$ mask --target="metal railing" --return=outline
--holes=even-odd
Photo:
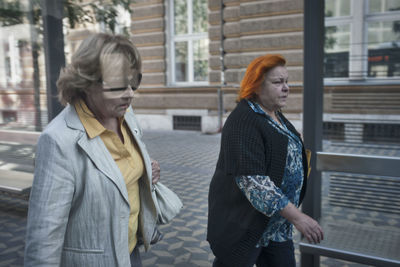
[[[325,233],[325,239],[319,244],[310,244],[304,239],[300,242],[299,247],[302,254],[320,255],[359,263],[385,267],[400,266],[400,229],[393,227],[379,227],[354,222],[326,220],[323,217],[320,221]],[[317,152],[317,161],[316,166],[319,171],[352,173],[372,175],[387,176],[391,177],[395,179],[400,179],[400,158],[396,157],[376,156]],[[371,189],[377,185],[375,182],[370,184]],[[398,182],[396,186],[400,185]]]

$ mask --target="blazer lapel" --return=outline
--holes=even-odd
[[[78,145],[83,149],[94,164],[97,168],[100,171],[112,181],[117,187],[128,204],[129,204],[129,200],[125,182],[119,169],[117,165],[107,149],[99,136],[92,139],[88,139],[86,135],[82,135],[82,136],[78,141]]]
[[[100,137],[98,136],[92,139],[89,139],[81,122],[74,108],[69,105],[65,119],[68,126],[76,129],[82,131],[82,134],[79,139],[77,143],[85,152],[94,164],[98,170],[114,183],[129,206],[129,200],[125,182],[123,177],[117,165],[109,152]]]

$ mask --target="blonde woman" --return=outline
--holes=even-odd
[[[126,37],[101,33],[92,35],[84,40],[72,58],[72,63],[63,70],[57,83],[61,102],[66,105],[65,109],[50,123],[40,136],[37,146],[34,180],[29,203],[25,256],[25,266],[83,266],[87,267],[134,266],[141,266],[138,244],[143,243],[146,250],[149,248],[156,225],[156,211],[151,186],[159,179],[159,167],[157,162],[152,164],[146,148],[141,139],[142,133],[131,107],[133,96],[141,81],[141,59],[136,47]]]

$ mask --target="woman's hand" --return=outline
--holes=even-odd
[[[285,208],[281,210],[280,214],[291,222],[296,228],[298,230],[303,234],[310,243],[320,243],[323,239],[323,231],[319,223],[307,215],[298,210],[291,202]]]
[[[160,167],[159,163],[155,160],[151,159],[152,173],[152,184],[156,184],[159,181],[160,177]]]
[[[303,213],[302,212],[300,217],[295,220],[294,219],[293,225],[305,236],[309,243],[313,243],[315,244],[320,243],[323,239],[323,231],[321,227],[318,223],[318,222],[313,219],[307,215]]]

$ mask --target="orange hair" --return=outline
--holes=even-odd
[[[273,68],[279,66],[283,66],[287,63],[283,56],[276,54],[266,55],[255,58],[248,66],[245,74],[243,78],[241,83],[240,88],[238,95],[238,102],[242,99],[250,99],[254,97],[256,92],[260,87],[263,82],[265,77],[265,73],[266,73]]]

